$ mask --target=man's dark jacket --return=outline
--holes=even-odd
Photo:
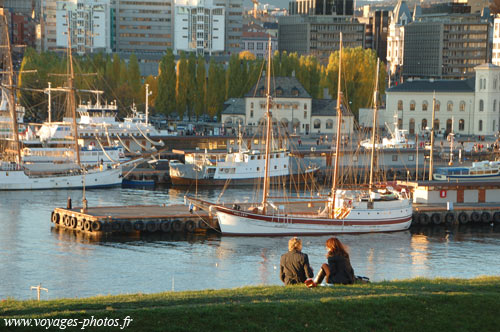
[[[280,265],[280,278],[284,283],[286,285],[301,283],[304,283],[307,278],[313,278],[313,271],[310,266],[307,254],[301,252],[296,250],[293,250],[281,256]]]

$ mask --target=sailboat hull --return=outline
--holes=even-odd
[[[398,208],[386,209],[357,210],[343,219],[322,218],[309,214],[288,216],[284,215],[266,215],[231,209],[223,206],[214,206],[221,230],[223,234],[232,235],[262,236],[285,235],[314,235],[348,233],[361,233],[402,231],[407,229],[411,226],[412,212],[411,203]]]
[[[8,171],[0,170],[0,190],[29,190],[52,189],[76,189],[81,188],[85,185],[86,188],[94,188],[109,187],[121,185],[122,181],[122,168],[118,168],[90,171],[83,176],[79,174],[53,175],[39,176],[29,176],[22,170],[12,170]]]

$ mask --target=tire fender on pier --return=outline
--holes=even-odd
[[[491,218],[491,214],[489,212],[485,211],[481,213],[481,222],[486,223],[490,223],[492,219]]]
[[[449,212],[447,213],[446,214],[444,220],[446,224],[450,224],[449,225],[453,223],[455,219],[455,217],[454,213],[450,212]]]
[[[161,231],[165,233],[169,233],[172,229],[172,222],[166,220],[161,222],[160,227]]]
[[[187,220],[185,224],[185,228],[187,232],[192,233],[195,231],[196,227],[196,225],[195,221],[191,220]]]
[[[496,212],[493,214],[493,218],[492,219],[494,223],[500,224],[500,212]]]
[[[58,224],[59,222],[60,215],[58,213],[54,212],[52,212],[51,219],[51,220],[54,224]]]
[[[146,229],[147,231],[152,233],[153,232],[157,231],[157,226],[156,222],[152,221],[148,221],[146,224]]]
[[[172,228],[174,231],[175,232],[182,232],[184,229],[184,222],[180,220],[174,220],[172,223]]]
[[[91,231],[91,222],[89,220],[84,220],[83,222],[85,232],[86,231]]]
[[[419,213],[418,219],[418,223],[422,225],[427,225],[429,222],[429,217],[426,213],[422,212],[423,213]]]
[[[72,228],[76,228],[77,224],[77,220],[76,217],[71,217],[70,220],[70,227]]]
[[[130,221],[126,221],[124,222],[123,223],[121,229],[124,233],[128,233],[132,232],[133,228],[133,227]]]
[[[431,220],[433,223],[433,224],[437,225],[441,224],[442,220],[442,215],[439,213],[433,213],[431,216]]]
[[[467,224],[468,220],[469,220],[468,216],[466,212],[461,212],[459,213],[457,218],[459,223],[462,224]]]
[[[207,229],[209,228],[209,224],[202,218],[200,218],[198,222],[198,228],[203,229]]]
[[[137,231],[144,231],[145,227],[144,222],[140,220],[134,223],[134,229]]]
[[[475,212],[472,212],[470,216],[470,220],[475,223],[480,222],[481,220],[481,216],[478,212],[474,211]]]
[[[102,230],[102,225],[100,221],[94,220],[96,221],[93,221],[91,225],[91,229],[93,232],[97,232]]]

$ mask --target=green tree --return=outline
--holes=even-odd
[[[190,52],[188,59],[188,84],[187,93],[188,91],[187,98],[187,104],[188,116],[190,120],[193,115],[194,111],[195,98],[196,92],[196,68],[197,60],[194,52]]]
[[[217,115],[218,99],[218,94],[221,89],[221,87],[218,82],[217,64],[215,63],[214,58],[210,58],[208,73],[207,92],[207,109],[209,116],[213,116]]]
[[[228,68],[226,72],[227,76],[226,83],[227,81],[227,93],[226,98],[241,97],[244,93],[244,79],[242,61],[237,54],[233,54],[230,59]]]
[[[194,91],[195,91],[194,108],[197,118],[206,112],[206,92],[207,84],[206,73],[205,60],[203,56],[199,56],[197,61],[196,76],[196,85]]]
[[[159,67],[158,90],[158,95],[155,101],[155,108],[160,112],[166,114],[170,114],[175,111],[175,92],[176,82],[175,61],[173,53],[171,49],[168,49],[165,56],[161,59]]]
[[[188,86],[189,82],[187,62],[185,53],[181,51],[180,58],[177,65],[177,69],[176,92],[176,99],[177,111],[181,119],[182,119],[186,111],[188,94]]]
[[[136,55],[133,52],[129,59],[127,70],[128,84],[131,89],[133,94],[133,98],[139,101],[143,99],[141,93],[141,79],[139,65]]]

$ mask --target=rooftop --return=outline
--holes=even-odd
[[[455,92],[469,92],[473,93],[475,90],[475,78],[470,78],[465,80],[409,80],[401,84],[394,86],[387,90],[387,92]]]
[[[298,80],[294,77],[275,77],[271,79],[271,94],[273,97],[286,98],[311,98],[311,97]],[[266,79],[261,79],[257,84],[248,91],[245,97],[264,97],[267,91],[266,86]]]

